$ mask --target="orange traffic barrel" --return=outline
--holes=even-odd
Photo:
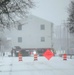
[[[38,58],[37,54],[34,54],[34,61],[38,60]]]
[[[67,60],[67,54],[63,54],[63,60]]]
[[[18,55],[19,61],[22,61],[22,54],[20,52]]]

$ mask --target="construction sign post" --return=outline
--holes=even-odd
[[[47,49],[45,53],[42,55],[45,57],[49,60],[54,56],[53,52],[50,51],[52,50]]]

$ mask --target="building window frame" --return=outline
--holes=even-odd
[[[40,26],[41,30],[45,30],[45,24],[41,24]]]
[[[45,42],[45,37],[41,37],[41,42]]]
[[[22,37],[18,37],[18,43],[22,43]]]
[[[18,25],[18,30],[22,30],[22,25]]]

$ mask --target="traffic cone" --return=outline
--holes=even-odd
[[[38,59],[38,58],[37,54],[34,54],[34,61],[37,61]]]
[[[22,54],[20,52],[18,55],[19,61],[22,61]]]
[[[67,54],[63,54],[63,60],[67,60]]]

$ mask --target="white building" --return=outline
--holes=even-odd
[[[13,47],[18,46],[21,48],[26,48],[30,49],[35,48],[35,49],[40,48],[52,48],[53,44],[52,46],[53,43],[52,42],[53,26],[53,23],[50,22],[35,16],[31,15],[30,15],[27,20],[26,24],[22,26],[23,25],[18,25],[17,27],[12,29],[8,32],[6,32],[7,37],[12,39],[10,40],[11,42],[11,48],[15,48]],[[24,19],[23,21],[25,21]]]

